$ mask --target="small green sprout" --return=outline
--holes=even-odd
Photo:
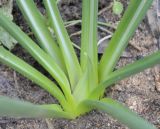
[[[123,4],[120,2],[116,0],[114,0],[113,5],[113,11],[116,15],[120,15],[123,11]]]

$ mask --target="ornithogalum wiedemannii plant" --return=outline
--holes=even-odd
[[[151,55],[126,66],[115,71],[113,71],[118,60],[128,43],[128,41],[131,37],[141,21],[144,17],[153,0],[130,0],[129,6],[121,20],[116,31],[113,36],[101,59],[98,59],[97,46],[97,22],[98,0],[82,0],[82,24],[81,45],[80,58],[79,60],[75,52],[71,41],[65,27],[56,3],[56,0],[45,0],[43,1],[46,11],[47,17],[43,16],[39,11],[32,0],[16,0],[16,2],[37,40],[38,45],[29,37],[15,24],[2,14],[0,14],[0,26],[2,27],[15,38],[24,49],[55,79],[56,83],[51,80],[36,69],[12,53],[2,46],[0,46],[0,61],[23,75],[47,91],[58,100],[59,104],[54,104],[38,105],[27,102],[24,102],[0,96],[0,116],[22,117],[37,118],[60,118],[73,119],[90,111],[93,109],[98,109],[106,112],[129,127],[135,129],[155,129],[155,127],[144,120],[124,106],[118,102],[110,98],[106,98],[102,97],[105,90],[107,88],[116,82],[121,80],[131,75],[139,72],[160,62],[160,53],[159,51]]]

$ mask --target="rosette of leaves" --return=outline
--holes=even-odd
[[[97,44],[97,24],[98,4],[98,0],[82,0],[82,24],[81,45],[80,60],[74,50],[73,45],[65,27],[55,0],[44,0],[44,5],[47,13],[47,17],[44,17],[37,8],[33,0],[16,0],[19,7],[27,22],[37,39],[37,44],[29,37],[15,24],[7,17],[1,13],[0,16],[0,26],[13,36],[26,51],[55,79],[56,83],[32,66],[10,52],[2,46],[0,46],[0,61],[12,68],[34,82],[48,92],[59,101],[57,104],[50,104],[42,105],[34,104],[4,97],[0,97],[0,116],[43,118],[60,118],[73,119],[94,109],[102,110],[129,127],[133,129],[155,129],[155,127],[120,103],[110,98],[103,97],[102,95],[107,87],[113,86],[114,83],[141,71],[158,63],[160,63],[160,52],[158,51],[151,55],[126,66],[115,71],[113,71],[122,53],[125,49],[129,40],[144,17],[153,0],[131,0],[127,10],[125,11],[124,15],[119,24],[117,29],[109,43],[101,59],[98,59]],[[48,28],[53,28],[56,39],[54,39],[52,34]],[[50,23],[48,27],[48,23]]]

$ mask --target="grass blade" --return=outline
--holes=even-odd
[[[81,75],[81,70],[79,62],[73,47],[71,43],[70,39],[66,30],[64,26],[64,24],[61,17],[55,0],[44,0],[44,4],[46,8],[48,16],[51,22],[51,26],[53,27],[56,37],[60,46],[60,48],[64,58],[66,66],[70,80],[70,82],[72,86],[72,88],[77,84]]]
[[[83,53],[87,53],[87,54],[91,60],[92,63],[94,63],[94,68],[97,69],[98,58],[97,55],[97,22],[98,6],[98,0],[83,0],[82,4],[82,32],[81,39],[82,37],[81,46],[81,66],[83,70],[87,67],[87,62],[88,62],[85,54]]]
[[[51,55],[55,62],[64,70],[65,70],[65,66],[63,60],[62,55],[58,46],[54,40],[52,36],[47,27],[46,22],[40,13],[33,1],[34,0],[16,0],[18,6],[23,14],[25,18],[29,24],[30,27],[34,33],[39,42],[40,45],[45,51],[46,52]]]
[[[66,97],[71,96],[71,94],[70,85],[68,80],[66,76],[59,66],[54,62],[51,56],[50,56],[46,53],[32,40],[22,31],[21,31],[19,27],[17,26],[6,17],[1,14],[0,15],[0,26],[1,26],[7,31],[18,41],[20,45],[28,51],[39,63],[40,64],[46,69],[59,84],[64,92],[66,96]]]
[[[15,117],[32,118],[63,118],[72,119],[72,115],[68,113],[63,111],[60,106],[56,104],[48,105],[36,105],[28,102],[20,101],[15,99],[11,99],[7,97],[0,96],[0,116],[3,117],[5,116],[10,117]]]
[[[98,13],[98,0],[83,0],[82,3],[82,32],[81,39],[82,37],[81,44],[81,58],[80,56],[81,65],[83,72],[88,66],[88,59],[90,59],[91,63],[90,64],[92,65],[94,72],[95,73],[89,76],[92,76],[92,81],[93,83],[93,80],[96,85],[98,82],[98,68],[97,70],[98,64],[97,46],[97,23],[98,17],[97,19]],[[86,58],[86,53],[89,57],[89,58]]]
[[[146,13],[148,9],[151,5],[153,1],[154,0],[131,0],[131,1],[127,10],[118,26],[118,27],[109,44],[105,51],[104,55],[102,57],[101,62],[100,60],[99,71],[100,81],[102,82],[113,70],[120,56],[126,47],[128,43],[128,41],[131,37],[138,26],[140,22]]]
[[[109,75],[111,76],[107,76],[106,80],[104,81],[95,89],[94,90],[91,95],[95,97],[95,96],[99,96],[100,93],[106,89],[104,88],[107,88],[116,82],[121,80],[132,75],[140,72],[159,63],[160,63],[160,51],[157,52],[151,55],[137,61],[135,61],[135,62],[117,70],[114,72]]]
[[[106,98],[99,101],[95,100],[86,100],[85,102],[88,106],[92,106],[97,109],[101,110],[112,116],[112,117],[117,119],[121,122],[126,125],[131,129],[156,129],[156,127],[155,127],[147,122],[147,121],[138,116],[137,114],[131,111],[127,108],[118,102],[113,100],[109,98]]]
[[[45,76],[38,71],[34,68],[19,58],[15,56],[11,53],[1,46],[0,47],[0,62],[2,62],[2,63],[7,65],[15,70],[21,74],[34,82],[47,91],[62,103],[65,104],[65,99],[62,92],[61,91],[56,85]]]

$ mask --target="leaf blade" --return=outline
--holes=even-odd
[[[84,72],[88,67],[88,65],[91,65],[93,73],[89,74],[91,82],[93,83],[91,85],[93,88],[98,85],[95,84],[98,84],[98,62],[97,38],[97,28],[98,10],[98,0],[83,0],[82,3],[82,24],[81,47],[80,61],[82,69]],[[88,56],[86,59],[86,55]],[[87,63],[90,62],[92,63]]]
[[[51,55],[55,62],[64,70],[65,70],[65,68],[62,56],[60,52],[60,50],[53,38],[47,27],[46,22],[42,17],[39,11],[33,1],[34,0],[24,0],[26,1],[20,0],[16,0],[16,2],[22,13],[24,17],[28,23],[30,27],[34,33],[34,34],[38,40],[40,45],[47,53]]]
[[[67,98],[70,99],[71,95],[70,84],[67,77],[60,67],[54,62],[51,56],[46,53],[31,39],[16,25],[12,22],[6,17],[2,14],[0,16],[0,25],[4,28],[18,41],[20,45],[24,48],[33,56],[35,60],[37,60],[39,64],[43,66],[50,74],[59,84],[64,92]]]
[[[102,57],[101,62],[100,60],[99,71],[100,81],[104,81],[105,77],[112,72],[119,58],[123,51],[126,47],[130,38],[131,37],[138,26],[138,25],[144,16],[147,10],[151,5],[153,1],[154,0],[131,0],[131,1],[126,12],[125,13],[121,21],[118,26],[118,27],[109,44],[105,51],[104,55]]]
[[[147,68],[148,68],[157,64],[160,63],[160,51],[157,51],[157,52],[149,56],[145,57],[144,58],[134,62],[135,63],[129,64],[119,69],[114,72],[111,73],[109,77],[108,75],[105,80],[101,83],[99,85],[96,89],[95,88],[91,94],[92,97],[95,98],[93,97],[98,97],[100,94],[102,92],[107,88],[111,86],[116,82],[121,80],[132,75],[140,72],[146,69]]]
[[[51,21],[51,25],[56,35],[56,37],[60,46],[60,48],[64,58],[66,66],[70,80],[70,81],[72,88],[78,83],[79,79],[81,76],[81,68],[77,57],[73,47],[70,40],[69,36],[66,29],[65,30],[64,24],[59,11],[55,0],[45,0],[44,2],[45,8],[46,6],[47,13]]]
[[[58,100],[59,100],[59,102],[65,105],[66,101],[64,97],[62,92],[61,91],[54,83],[55,82],[50,81],[47,77],[42,74],[34,68],[19,58],[15,56],[8,51],[4,48],[1,45],[0,48],[0,62],[2,62],[2,63],[7,65],[15,70],[21,74],[34,82],[47,91],[52,95]]]
[[[117,119],[121,122],[129,127],[129,128],[134,129],[143,129],[141,128],[148,129],[156,129],[156,127],[155,127],[147,122],[147,121],[138,116],[138,115],[127,108],[118,102],[113,100],[114,99],[107,98],[105,98],[99,101],[97,100],[88,100],[85,102],[88,106],[92,106],[97,109],[104,111],[108,114]]]
[[[72,119],[72,115],[68,113],[63,111],[57,104],[51,105],[37,105],[27,102],[14,99],[11,99],[7,97],[1,96],[0,97],[0,116],[5,117],[3,116],[11,117],[15,117],[32,118],[54,118],[52,117],[59,118],[63,118]],[[58,107],[60,108],[57,108]]]
[[[81,46],[81,66],[83,70],[84,70],[88,62],[86,57],[84,53],[87,53],[91,61],[95,65],[94,68],[97,69],[97,64],[98,60],[97,53],[97,24],[98,4],[98,0],[83,0],[82,4],[82,32],[81,39],[82,37]]]

